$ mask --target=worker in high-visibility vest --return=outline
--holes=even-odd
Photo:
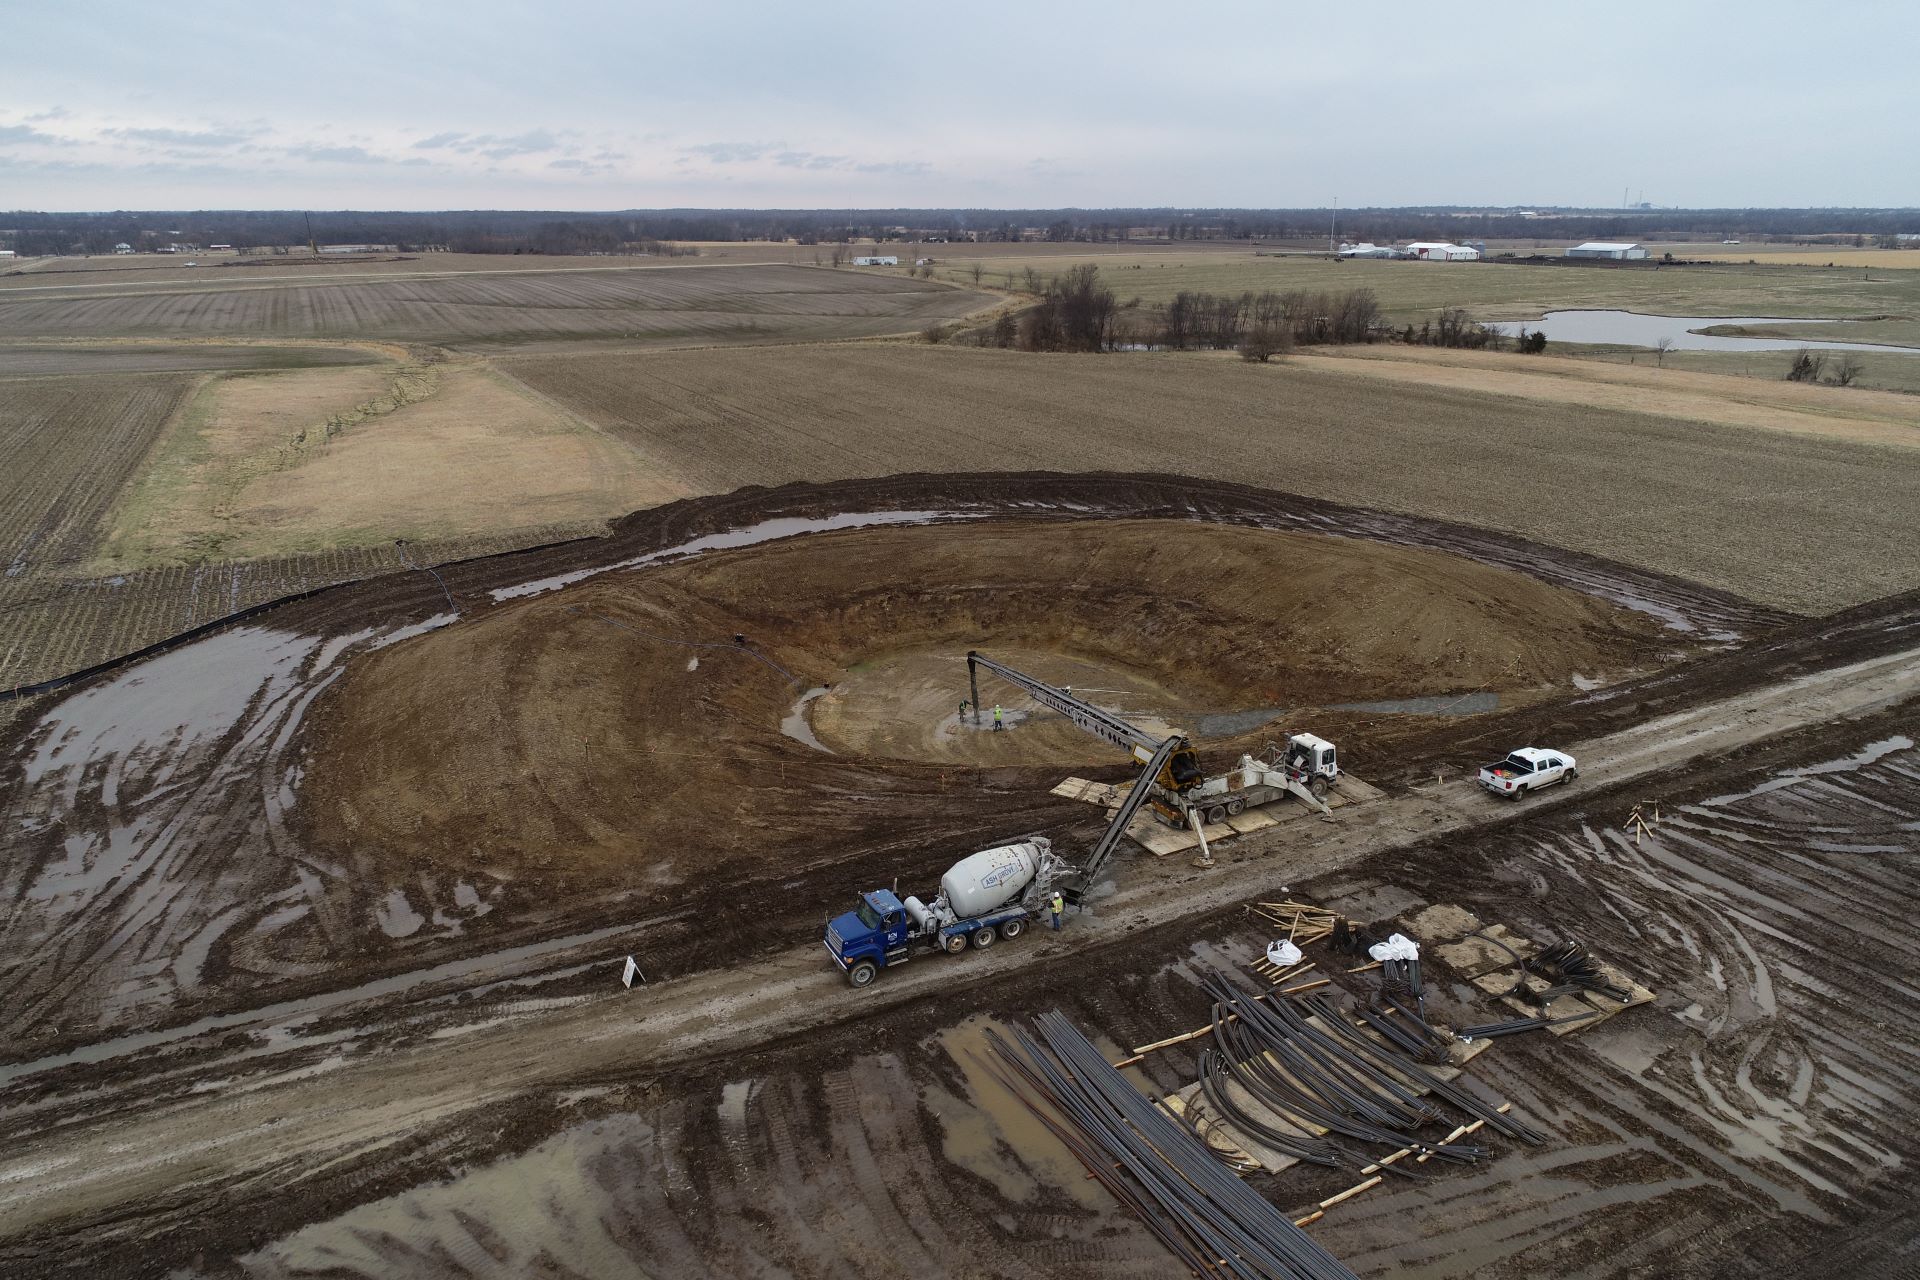
[[[1000,705],[996,704],[993,709],[993,729],[996,731],[1002,731],[1004,727],[1002,719],[1002,710]]]
[[[1063,895],[1057,891],[1050,896],[1048,903],[1048,908],[1053,930],[1058,931],[1062,928],[1062,923],[1065,905]]]

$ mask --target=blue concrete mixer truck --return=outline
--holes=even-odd
[[[1077,867],[1054,854],[1050,840],[1035,834],[967,856],[943,875],[939,894],[929,903],[885,889],[862,893],[856,909],[832,920],[825,931],[824,946],[855,988],[871,985],[880,970],[928,953],[957,954],[1017,937],[1056,889],[1070,902],[1080,902],[1118,846],[1130,822],[1153,795],[1181,795],[1201,779],[1189,740],[1175,734],[1139,752],[1146,766],[1136,785],[1128,790],[1083,866]],[[1042,686],[1060,702],[1085,707],[1060,691]],[[1196,832],[1200,830],[1198,815],[1191,815]],[[1088,706],[1090,714],[1106,715]]]
[[[939,894],[930,902],[882,889],[861,894],[857,908],[830,921],[823,941],[830,955],[855,988],[870,985],[880,969],[907,962],[916,953],[943,951],[951,954],[992,946],[996,940],[1017,938],[1056,887],[1075,870],[1053,855],[1050,840],[1038,835],[969,855],[951,867],[941,879]]]

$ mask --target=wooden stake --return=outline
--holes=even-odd
[[[1334,1205],[1347,1200],[1377,1185],[1383,1181],[1383,1175],[1377,1174],[1347,1190],[1320,1202],[1318,1208],[1323,1211]]]
[[[1316,1222],[1325,1216],[1324,1210],[1316,1209],[1312,1214],[1294,1220],[1294,1225],[1302,1228]]]

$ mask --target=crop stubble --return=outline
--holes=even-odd
[[[507,360],[515,374],[654,456],[697,490],[722,493],[743,485],[875,476],[910,470],[1167,472],[1250,483],[1301,494],[1480,525],[1670,573],[1794,611],[1820,612],[1920,585],[1920,496],[1906,451],[1456,390],[1398,385],[1295,368],[1172,355],[1101,359],[945,348],[844,348],[659,353],[643,363],[595,355]]]
[[[304,338],[379,339],[508,345],[547,340],[615,339],[706,344],[744,340],[810,341],[901,332],[965,314],[986,304],[984,296],[938,283],[878,274],[777,265],[617,269],[278,284],[234,284],[214,287],[162,284],[111,290],[0,293],[0,337],[184,336],[263,335]]]

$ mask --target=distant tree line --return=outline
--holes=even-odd
[[[1263,342],[1292,345],[1361,343],[1372,340],[1382,319],[1378,298],[1371,288],[1342,291],[1247,292],[1237,296],[1183,291],[1157,311],[1157,325],[1150,331],[1152,344],[1176,350],[1234,348],[1251,332],[1259,334]]]
[[[1336,228],[1340,239],[1386,241],[1413,239],[1760,239],[1920,248],[1920,242],[1898,237],[1920,233],[1920,209],[1539,210],[1524,218],[1519,211],[1428,208],[1298,209],[1186,209],[1159,207],[1100,209],[636,210],[612,213],[549,211],[205,211],[17,212],[0,216],[0,244],[25,254],[110,253],[118,242],[141,248],[157,243],[230,244],[243,249],[306,244],[310,217],[313,239],[326,243],[391,243],[406,249],[441,247],[467,252],[560,254],[633,252],[648,242],[795,240],[806,245],[951,239],[1104,243],[1209,241],[1325,243]]]

